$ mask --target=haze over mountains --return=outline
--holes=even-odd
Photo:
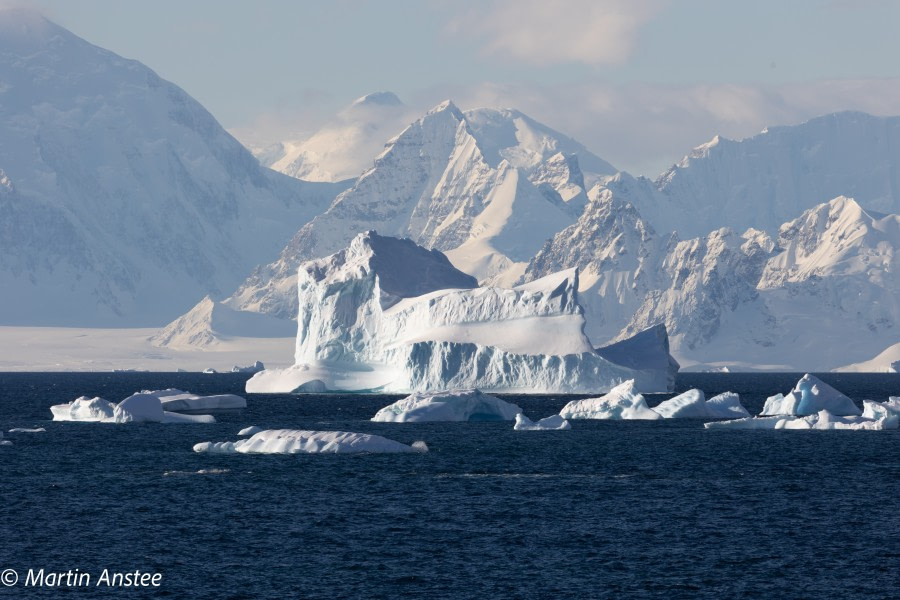
[[[512,109],[485,108],[462,110],[447,100],[417,118],[389,91],[364,96],[309,139],[286,142],[259,158],[289,176],[264,168],[192,98],[139,63],[116,56],[29,12],[0,11],[0,285],[0,323],[8,325],[161,326],[200,303],[187,317],[169,327],[158,343],[208,346],[236,322],[235,336],[264,322],[245,315],[249,311],[280,319],[297,318],[296,274],[299,263],[339,251],[360,231],[375,230],[445,252],[455,266],[483,282],[510,285],[578,266],[581,302],[588,314],[590,341],[597,347],[658,323],[667,324],[674,354],[685,364],[755,368],[829,369],[871,359],[897,343],[900,318],[897,247],[900,180],[900,118],[838,112],[795,126],[774,127],[742,142],[717,138],[697,148],[655,181],[622,173],[572,139]],[[265,319],[267,333],[279,330]]]

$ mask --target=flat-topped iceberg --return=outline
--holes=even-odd
[[[514,426],[514,430],[519,431],[538,431],[561,430],[567,430],[571,429],[570,423],[560,415],[554,415],[541,419],[535,423],[521,413],[516,414],[516,421]]]
[[[407,453],[428,451],[423,442],[417,442],[410,446],[380,436],[368,434],[336,431],[316,431],[281,429],[279,430],[265,430],[255,433],[252,437],[232,442],[200,442],[192,448],[196,452],[219,453],[255,453],[278,454],[318,453]]]
[[[798,382],[790,393],[786,395],[778,394],[768,398],[760,415],[765,416],[787,415],[800,416],[812,415],[824,410],[832,415],[843,416],[859,416],[862,412],[859,408],[851,399],[832,387],[810,374],[805,374]]]
[[[669,355],[666,331],[657,327],[634,344],[625,339],[609,351],[594,348],[584,333],[584,312],[578,301],[578,271],[573,268],[515,288],[479,287],[474,279],[454,268],[442,253],[422,248],[411,241],[391,238],[369,232],[356,236],[348,248],[326,258],[305,262],[298,268],[298,330],[294,367],[257,372],[246,384],[247,393],[275,393],[341,391],[418,392],[465,388],[524,393],[587,393],[608,391],[625,380],[633,380],[640,391],[666,391],[672,387],[677,365]]]
[[[644,397],[635,391],[634,381],[630,380],[615,387],[608,393],[602,397],[577,400],[572,401],[565,405],[559,414],[563,419],[638,420],[654,420],[663,418],[660,414],[649,408]]]
[[[145,422],[166,423],[215,423],[215,418],[210,415],[186,415],[165,411],[159,397],[149,393],[136,393],[116,404],[98,397],[90,398],[83,396],[70,403],[55,405],[50,408],[54,421],[98,422],[103,423],[141,423]]]
[[[822,410],[814,414],[805,416],[797,416],[785,415],[752,417],[740,419],[705,423],[704,427],[708,429],[724,429],[801,430],[882,430],[898,428],[898,419],[896,415],[872,419],[859,416],[837,416],[826,410]]]
[[[740,402],[739,395],[732,392],[725,392],[706,401],[704,392],[698,389],[693,389],[662,402],[651,409],[665,418],[730,418],[750,416]]]
[[[379,410],[371,420],[378,422],[427,422],[442,421],[449,422],[476,421],[500,421],[513,420],[523,411],[520,407],[474,389],[467,390],[453,390],[434,393],[415,393]]]
[[[202,396],[174,388],[169,388],[164,390],[143,391],[142,394],[148,394],[158,397],[164,410],[172,412],[188,412],[246,408],[246,398],[231,394],[226,394]]]

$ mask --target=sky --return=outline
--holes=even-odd
[[[293,0],[158,0],[143,2],[115,0],[26,0],[13,3],[35,8],[84,39],[126,57],[139,60],[195,97],[232,133],[250,146],[306,137],[359,96],[389,89],[419,113],[448,98],[464,109],[485,106],[513,107],[576,139],[620,169],[653,177],[714,134],[737,139],[756,134],[767,126],[798,123],[818,115],[843,110],[861,110],[880,115],[900,115],[900,38],[894,31],[900,20],[900,2],[889,0],[757,0],[753,2],[725,0],[334,0],[330,2]]]

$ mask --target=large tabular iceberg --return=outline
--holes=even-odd
[[[520,407],[484,393],[477,390],[454,390],[432,394],[424,393],[415,393],[379,410],[371,420],[381,422],[486,421],[499,421],[514,420],[523,411]]]
[[[660,414],[649,408],[644,397],[635,390],[634,381],[629,380],[619,385],[602,397],[577,400],[572,401],[565,405],[559,414],[566,419],[638,420],[654,420],[663,418]]]
[[[410,446],[376,435],[336,431],[315,431],[283,429],[279,430],[266,430],[255,433],[252,437],[234,442],[201,442],[193,446],[194,452],[221,453],[258,453],[281,454],[316,453],[406,453],[427,451],[427,447],[422,442],[417,442]]]
[[[421,248],[411,241],[379,236],[373,231],[356,236],[348,248],[326,258],[301,264],[298,287],[299,306],[295,366],[286,369],[266,370],[254,375],[245,385],[249,393],[275,393],[341,391],[422,392],[463,388],[526,393],[588,393],[608,390],[629,379],[642,391],[666,391],[673,385],[677,364],[669,355],[665,330],[655,329],[634,345],[626,340],[610,352],[594,348],[584,333],[585,318],[577,296],[578,274],[574,268],[515,288],[477,287],[477,281],[454,268],[442,253]]]
[[[768,398],[764,406],[761,416],[787,415],[802,416],[812,415],[824,410],[833,415],[842,416],[861,416],[861,411],[851,399],[832,387],[810,374],[805,374],[788,395],[777,394]]]

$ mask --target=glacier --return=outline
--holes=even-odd
[[[371,420],[378,422],[428,422],[449,421],[453,422],[474,421],[504,421],[517,419],[523,410],[518,406],[504,401],[475,389],[429,393],[416,393],[406,398],[397,401],[379,410]]]
[[[359,453],[404,453],[427,452],[427,446],[421,442],[416,442],[412,445],[407,445],[376,435],[337,431],[314,431],[281,429],[259,431],[251,437],[233,442],[202,442],[194,445],[193,450],[200,453],[217,453],[221,454],[248,453],[280,454],[319,453],[352,454]]]
[[[454,268],[443,253],[422,248],[410,240],[391,238],[372,231],[357,235],[347,248],[325,258],[305,262],[298,271],[298,329],[294,367],[257,372],[246,384],[247,393],[278,393],[338,391],[428,392],[452,389],[477,388],[485,391],[586,393],[605,391],[629,379],[643,391],[665,391],[672,388],[677,365],[669,356],[664,330],[642,337],[629,355],[626,345],[611,350],[607,359],[584,334],[585,319],[577,298],[578,272],[573,269],[513,288],[478,287],[475,279]]]

